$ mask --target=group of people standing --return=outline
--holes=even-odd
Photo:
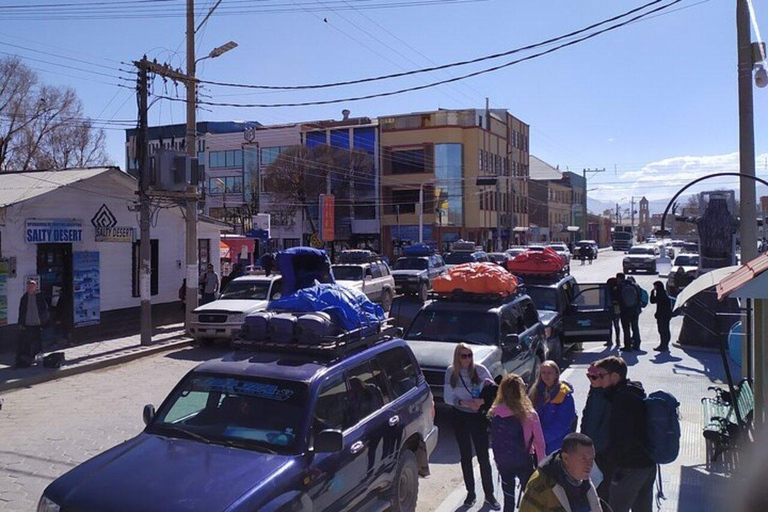
[[[672,305],[672,300],[668,295],[663,283],[659,281],[654,282],[652,291],[649,297],[646,291],[640,287],[632,277],[627,277],[622,273],[617,273],[615,278],[610,278],[607,282],[613,310],[612,322],[615,335],[615,343],[617,347],[621,344],[621,331],[623,331],[623,345],[619,348],[624,352],[640,351],[641,345],[641,338],[639,326],[639,318],[643,309],[649,302],[656,305],[656,311],[655,316],[660,339],[660,344],[652,350],[663,352],[668,352],[671,338],[670,323],[673,316]],[[613,346],[613,341],[609,340],[605,345],[609,347]]]
[[[592,363],[587,374],[591,385],[579,432],[572,385],[560,379],[560,369],[554,361],[543,361],[537,380],[529,391],[521,377],[513,374],[507,375],[497,386],[486,367],[474,363],[472,347],[461,342],[455,349],[453,365],[446,370],[444,385],[444,402],[452,407],[453,426],[461,457],[461,466],[467,493],[464,506],[472,506],[477,500],[472,464],[473,448],[478,459],[486,506],[493,510],[503,509],[495,498],[489,449],[493,449],[494,459],[501,478],[505,512],[513,512],[516,506],[516,481],[524,491],[517,499],[520,512],[552,511],[599,512],[604,510],[601,502],[608,504],[612,512],[651,512],[655,464],[647,454],[644,409],[645,393],[641,384],[627,379],[627,364],[621,357],[611,356]]]

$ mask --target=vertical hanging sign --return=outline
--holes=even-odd
[[[100,323],[100,281],[99,252],[73,252],[73,285],[74,307],[74,325],[77,327],[96,324]]]
[[[322,194],[319,196],[320,202],[320,234],[323,242],[332,242],[335,238],[335,196],[328,194]]]

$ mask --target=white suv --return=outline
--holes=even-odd
[[[247,315],[267,308],[269,301],[280,298],[282,289],[282,280],[280,275],[250,275],[236,278],[227,285],[218,299],[195,309],[189,331],[190,335],[202,343],[209,343],[214,339],[232,339],[241,328]]]
[[[388,265],[383,260],[375,260],[370,262],[360,263],[343,263],[331,265],[335,281],[340,285],[360,290],[373,302],[380,303],[385,312],[390,312],[395,294],[395,280]]]

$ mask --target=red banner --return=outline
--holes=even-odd
[[[320,233],[321,237],[324,242],[330,242],[334,241],[335,235],[335,195],[320,194],[320,225],[321,223]]]

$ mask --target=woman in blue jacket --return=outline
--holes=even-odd
[[[573,388],[569,383],[560,380],[560,368],[554,361],[548,360],[542,363],[539,372],[539,376],[530,393],[531,402],[539,416],[545,439],[547,455],[561,448],[562,442],[566,435],[575,431],[577,417],[573,396]]]

